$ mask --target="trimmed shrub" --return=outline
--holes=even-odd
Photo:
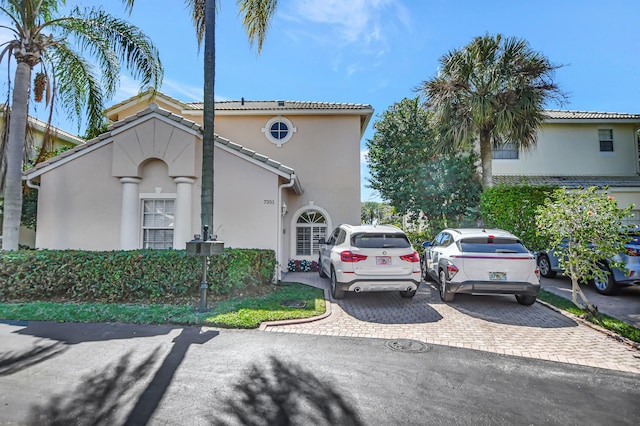
[[[529,250],[537,251],[548,248],[546,239],[537,234],[535,222],[537,208],[545,203],[546,199],[550,198],[557,187],[553,186],[537,186],[521,185],[515,186],[498,185],[484,190],[480,201],[482,218],[485,227],[499,228],[510,232],[519,237]]]
[[[141,250],[104,252],[65,250],[61,251],[48,250],[0,252],[0,301],[68,300],[73,301],[139,302],[143,301],[168,302],[198,296],[202,273],[202,258],[195,256],[186,256],[185,251],[171,250]],[[210,294],[214,296],[238,294],[247,289],[270,285],[275,268],[275,255],[273,251],[252,249],[226,249],[223,254],[211,257],[207,274]]]

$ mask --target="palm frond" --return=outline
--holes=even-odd
[[[237,0],[240,15],[251,46],[256,48],[257,53],[260,54],[269,26],[271,20],[276,10],[277,4],[277,0]]]

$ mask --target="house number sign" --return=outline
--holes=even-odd
[[[275,200],[271,200],[265,199],[264,202],[265,205],[275,205]]]

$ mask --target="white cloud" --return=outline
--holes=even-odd
[[[360,151],[360,163],[366,165],[368,160],[368,149],[365,149]]]
[[[399,21],[404,28],[411,28],[411,19],[406,9],[399,0],[304,0],[295,2],[291,9],[283,12],[281,16],[285,19],[300,23],[302,27],[309,22],[325,25],[333,29],[334,34],[337,38],[338,45],[342,45],[355,42],[364,43],[377,43],[385,40],[387,33],[393,29],[395,22]]]

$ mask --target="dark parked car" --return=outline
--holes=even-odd
[[[615,294],[617,290],[621,287],[632,285],[640,285],[640,236],[637,234],[633,234],[625,245],[625,252],[615,256],[612,260],[624,263],[626,266],[626,271],[612,267],[608,261],[603,261],[600,266],[608,273],[606,279],[595,278],[593,282],[596,292],[607,295]],[[559,265],[559,260],[554,251],[550,250],[537,253],[537,261],[541,276],[548,278],[553,278],[558,273],[563,273],[562,269]]]

